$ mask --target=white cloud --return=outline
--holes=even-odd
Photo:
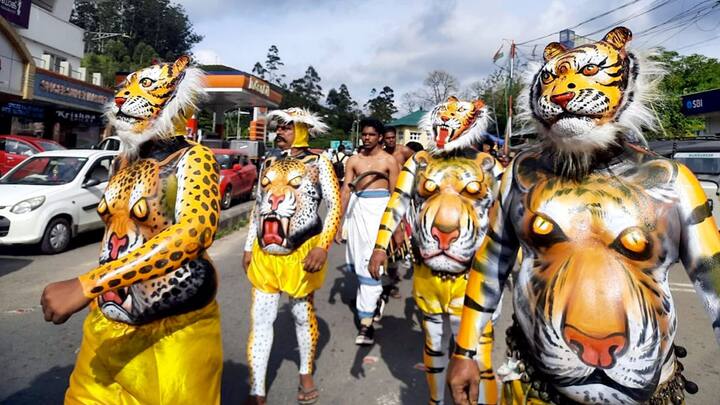
[[[219,54],[215,51],[211,49],[198,49],[193,52],[194,56],[200,64],[206,65],[210,65],[221,64],[223,63],[221,58]]]

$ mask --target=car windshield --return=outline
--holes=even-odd
[[[56,185],[65,184],[71,182],[76,176],[87,160],[87,158],[75,157],[33,157],[24,161],[15,169],[4,177],[0,182],[6,184]]]
[[[53,142],[49,142],[39,141],[38,144],[44,149],[42,150],[46,151],[62,150],[67,149],[61,145],[58,144]]]
[[[708,153],[692,153],[688,152],[686,153],[676,153],[675,160],[685,165],[695,174],[720,174],[720,152]]]
[[[233,165],[233,158],[231,155],[225,154],[216,154],[215,156],[218,163],[221,167],[223,169],[231,169]]]

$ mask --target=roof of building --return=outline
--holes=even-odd
[[[417,126],[422,118],[427,112],[421,109],[407,115],[389,122],[387,125],[396,126]]]

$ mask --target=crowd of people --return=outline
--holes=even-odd
[[[656,118],[650,106],[660,68],[625,48],[633,33],[617,26],[596,42],[572,48],[552,42],[543,49],[544,64],[532,75],[524,105],[542,141],[512,158],[498,153],[485,132],[492,117],[483,101],[449,98],[426,113],[421,126],[432,135],[427,150],[414,151],[397,143],[396,131],[369,117],[360,123],[362,147],[355,155],[339,151],[333,158],[309,150],[309,136],[328,129],[319,116],[301,107],[272,111],[267,118],[278,123],[276,142],[280,152],[263,161],[242,262],[252,289],[247,355],[250,372],[250,404],[267,404],[266,377],[280,297],[288,295],[299,349],[298,404],[313,404],[321,395],[313,376],[319,332],[313,297],[326,277],[328,252],[334,241],[345,244],[346,264],[357,275],[358,346],[374,343],[373,322],[380,317],[398,275],[389,262],[399,263],[412,251],[413,298],[421,314],[425,342],[422,354],[430,404],[443,404],[446,383],[458,404],[679,404],[698,387],[682,375],[684,350],[676,345],[677,316],[667,280],[670,265],[681,260],[720,340],[720,238],[710,205],[696,177],[684,166],[645,150],[642,130],[653,130]],[[173,63],[158,64],[126,76],[107,114],[127,148],[114,162],[113,173],[97,211],[107,225],[98,266],[77,278],[48,284],[40,298],[45,319],[59,324],[89,305],[80,348],[65,403],[126,403],[131,404],[218,403],[223,358],[215,270],[208,253],[219,222],[218,166],[210,150],[174,134],[173,127],[202,95],[201,73],[183,56]],[[499,372],[501,391],[491,361],[495,319],[512,273],[513,325],[505,332],[508,354]],[[153,99],[153,109],[134,108]]]

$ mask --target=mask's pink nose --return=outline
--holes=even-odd
[[[568,103],[574,98],[575,94],[574,92],[568,92],[557,95],[550,96],[550,100],[554,103],[561,106],[564,110],[565,109]]]

